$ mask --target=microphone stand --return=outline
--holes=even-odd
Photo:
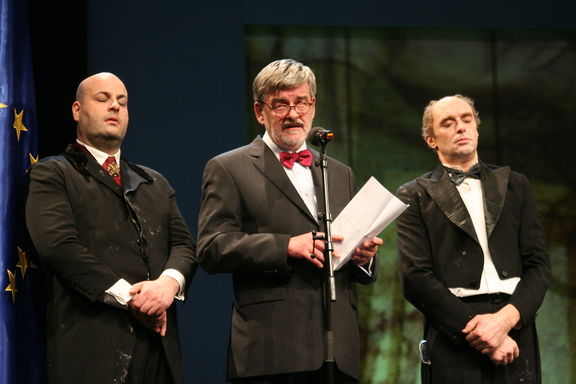
[[[325,148],[328,140],[319,140],[321,150],[320,152],[319,165],[321,169],[324,203],[324,211],[318,214],[319,218],[324,222],[324,236],[314,236],[314,240],[324,240],[325,244],[324,251],[324,281],[323,294],[324,298],[325,330],[324,334],[325,340],[325,379],[327,384],[334,384],[335,361],[334,352],[334,336],[332,328],[332,305],[336,300],[336,294],[334,273],[332,261],[332,253],[334,249],[331,232],[331,225],[332,219],[329,204],[328,179],[327,170],[327,160]]]

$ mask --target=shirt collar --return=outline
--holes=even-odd
[[[267,130],[262,138],[262,139],[273,152],[279,160],[280,152],[287,152],[283,150],[272,140],[272,138],[268,134]],[[307,149],[307,146],[305,141],[300,148],[296,151],[294,152],[298,152]]]
[[[110,155],[107,153],[92,147],[84,143],[78,139],[76,139],[77,143],[85,147],[96,160],[99,164],[100,165],[102,165]],[[119,149],[113,156],[114,156],[118,165],[120,165],[120,158],[121,150]]]

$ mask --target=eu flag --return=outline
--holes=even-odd
[[[28,167],[38,159],[35,102],[28,19],[27,0],[0,0],[0,209],[0,384],[31,383],[44,383],[44,339],[42,334],[43,312],[40,306],[42,301],[35,286],[41,283],[38,268],[35,263],[32,249],[25,226],[24,209],[26,196]]]

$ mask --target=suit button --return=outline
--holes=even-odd
[[[462,253],[462,256],[464,256],[468,253],[466,251],[462,251],[461,255]]]
[[[501,273],[501,275],[504,277],[506,277],[510,274],[506,271],[504,269]]]
[[[477,288],[478,286],[478,281],[476,280],[471,280],[470,282],[469,280],[468,286],[471,288]]]

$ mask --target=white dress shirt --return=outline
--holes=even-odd
[[[515,277],[501,281],[494,264],[489,250],[488,243],[485,220],[484,204],[483,200],[481,180],[472,178],[466,178],[461,184],[456,187],[467,209],[472,220],[475,231],[484,255],[484,264],[479,288],[477,290],[458,287],[453,287],[449,288],[452,293],[459,297],[465,297],[483,294],[489,294],[500,293],[513,294],[516,287],[521,278]]]
[[[317,201],[313,182],[312,173],[309,167],[305,167],[295,161],[293,168],[289,169],[283,166],[283,168],[293,185],[308,208],[313,217],[318,221],[317,214],[318,214]],[[278,160],[280,161],[280,152],[284,151],[275,144],[267,132],[263,135],[263,140],[273,152]],[[300,148],[294,152],[298,152],[307,149],[305,141]]]
[[[305,167],[295,161],[292,169],[288,169],[287,167],[282,167],[317,222],[318,220],[318,212],[317,201],[313,182],[312,173],[309,167]],[[263,136],[263,140],[273,152],[280,162],[280,152],[284,151],[275,144],[267,132]],[[367,267],[358,266],[371,277],[372,273],[373,257]],[[296,152],[297,152],[307,149],[305,141]]]

